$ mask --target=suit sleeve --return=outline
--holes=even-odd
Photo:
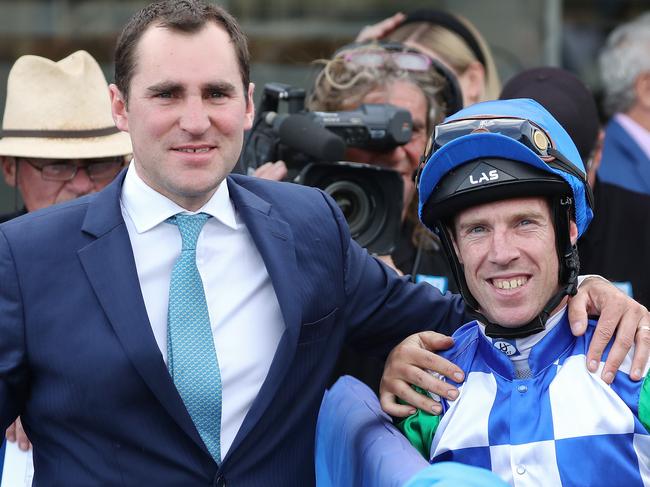
[[[384,356],[402,340],[411,334],[426,330],[431,330],[450,335],[459,327],[471,318],[466,314],[464,303],[459,296],[448,294],[443,295],[435,288],[425,283],[414,284],[405,277],[400,277],[392,270],[371,256],[351,238],[346,221],[334,201],[328,195],[324,196],[337,222],[341,247],[343,255],[345,299],[344,319],[348,330],[348,338],[352,344],[375,355]]]
[[[23,309],[15,263],[5,234],[0,229],[0,431],[4,431],[9,424],[20,414],[25,397],[27,375],[24,326],[23,319]]]

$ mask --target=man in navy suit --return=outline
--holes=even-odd
[[[313,483],[314,426],[323,391],[344,340],[380,356],[409,334],[426,328],[446,333],[467,319],[459,297],[443,296],[427,285],[414,286],[365,253],[350,237],[344,217],[331,199],[316,189],[229,174],[239,157],[244,131],[252,126],[253,106],[246,42],[235,20],[222,9],[193,1],[176,0],[149,5],[131,19],[119,39],[116,54],[116,84],[110,87],[115,124],[132,137],[134,156],[132,164],[105,191],[19,218],[0,227],[0,428],[6,427],[19,413],[34,445],[35,485],[173,485],[305,486]],[[169,332],[179,311],[169,291],[179,285],[176,270],[189,251],[194,269],[192,280],[199,274],[202,314],[205,310],[212,345],[184,363],[198,378],[219,386],[213,395],[194,389],[203,404],[219,404],[196,415],[196,400],[185,393],[197,384],[177,381],[179,348]],[[627,307],[618,334],[630,343],[639,320],[648,313],[616,293],[608,303],[619,309]],[[579,300],[577,315],[586,318],[585,303],[613,296],[596,278]],[[195,243],[187,244],[179,223],[197,215],[205,222]],[[197,346],[193,325],[199,312],[192,306],[184,339]],[[604,327],[605,343],[614,327]]]

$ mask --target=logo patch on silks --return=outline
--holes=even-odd
[[[496,349],[500,351],[509,357],[520,355],[520,353],[517,348],[515,340],[502,339],[498,339],[493,341],[493,345]]]

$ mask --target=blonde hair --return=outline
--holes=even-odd
[[[345,60],[345,54],[355,49],[368,49],[368,44],[340,52],[331,59],[315,61],[323,66],[317,76],[307,103],[308,108],[312,110],[337,111],[361,105],[364,97],[373,90],[390,85],[397,81],[408,81],[421,89],[427,101],[427,136],[429,136],[434,126],[445,118],[446,107],[442,94],[446,81],[433,67],[425,72],[406,71],[400,68],[388,58],[386,63],[380,68],[361,66]],[[437,237],[420,222],[417,214],[418,198],[414,197],[409,203],[405,218],[415,226],[411,238],[414,246],[429,250],[437,246]],[[386,50],[377,45],[371,44],[372,48]]]
[[[432,68],[422,72],[408,71],[400,68],[387,57],[386,62],[380,67],[368,67],[346,60],[344,55],[357,50],[367,50],[369,46],[364,45],[340,52],[329,60],[319,60],[314,62],[323,66],[316,77],[313,88],[308,99],[307,105],[311,110],[336,111],[361,105],[364,97],[373,90],[390,85],[397,81],[407,81],[418,87],[423,93],[427,101],[427,133],[444,118],[447,108],[442,95],[445,79]],[[370,44],[371,48],[387,52],[380,44],[374,45]]]
[[[480,61],[472,51],[462,37],[445,27],[428,22],[424,21],[410,23],[400,26],[385,38],[393,41],[402,42],[408,41],[417,43],[438,54],[443,61],[459,74],[463,74],[472,62]],[[501,85],[492,54],[485,40],[472,23],[460,16],[454,15],[470,32],[476,41],[484,57],[484,63],[485,79],[483,96],[479,101],[495,100],[500,96]]]

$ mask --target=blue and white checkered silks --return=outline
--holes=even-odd
[[[220,439],[222,400],[222,386],[220,373],[202,281],[196,263],[196,244],[200,233],[209,216],[203,212],[195,215],[178,214],[166,221],[178,226],[182,239],[182,251],[173,268],[170,286],[168,314],[168,368],[185,406],[209,452],[217,463],[221,463]]]
[[[444,411],[431,445],[431,462],[454,461],[490,469],[513,486],[650,486],[650,435],[638,418],[638,406],[644,383],[630,381],[631,352],[626,358],[611,387],[601,380],[602,364],[598,372],[590,373],[586,367],[586,352],[594,330],[593,322],[584,337],[572,336],[566,315],[530,352],[529,363],[533,377],[516,380],[511,360],[494,346],[481,331],[477,322],[467,323],[454,334],[455,346],[442,354],[467,372],[457,400],[453,402],[443,401]]]

